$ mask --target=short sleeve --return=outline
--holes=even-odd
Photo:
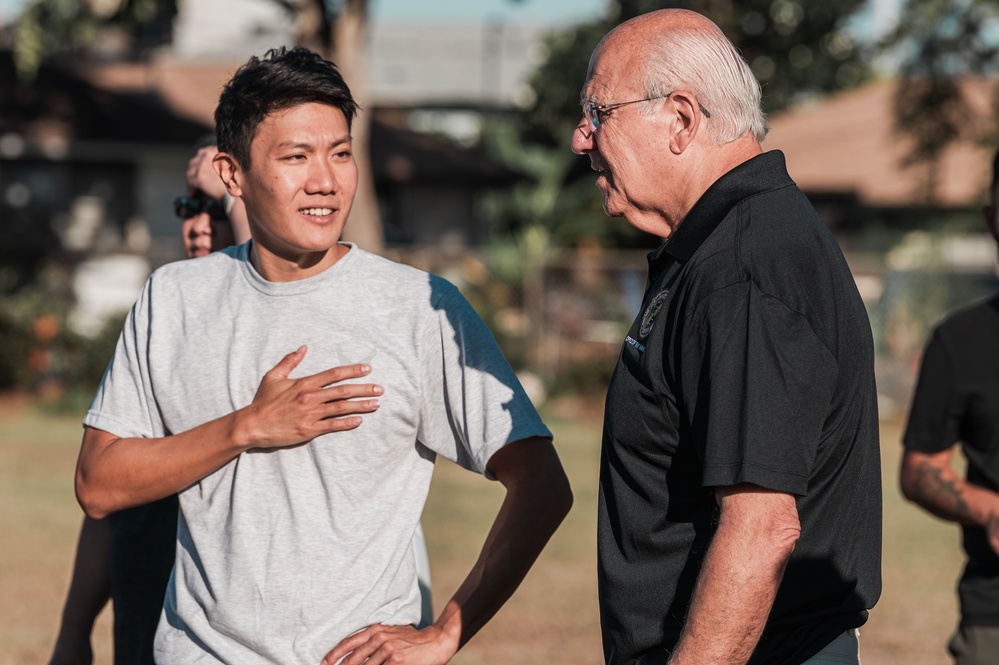
[[[541,420],[491,333],[469,304],[454,287],[444,282],[445,286],[436,283],[432,311],[426,322],[421,345],[421,380],[422,402],[417,439],[426,447],[470,470],[487,475],[486,466],[491,456],[508,443],[531,437],[552,437],[551,433]]]
[[[702,484],[707,487],[728,486],[747,482],[768,489],[801,495],[805,494],[837,378],[837,366],[829,350],[816,335],[806,318],[749,281],[731,285],[707,296],[684,339],[683,376],[683,397],[703,471]]]
[[[926,453],[940,452],[954,445],[959,439],[961,414],[956,402],[956,390],[953,360],[938,330],[931,336],[924,353],[903,442],[906,449]]]
[[[105,371],[101,383],[83,420],[84,425],[103,430],[121,437],[158,437],[166,435],[161,420],[156,416],[148,363],[148,344],[151,298],[151,279],[147,283],[128,315],[117,343],[114,355]]]

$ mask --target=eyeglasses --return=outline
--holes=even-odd
[[[173,203],[176,216],[181,219],[188,219],[196,216],[204,212],[208,214],[212,219],[220,221],[228,220],[228,218],[223,201],[209,197],[196,197],[180,196],[175,199]]]
[[[590,101],[582,101],[581,104],[584,116],[589,122],[594,132],[598,130],[603,120],[603,116],[606,112],[623,106],[645,102],[660,99],[667,99],[676,91],[673,91],[664,95],[654,96],[636,100],[598,105]],[[698,106],[706,118],[711,118],[710,113],[698,101]]]

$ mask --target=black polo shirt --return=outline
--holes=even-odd
[[[904,440],[907,449],[930,454],[946,450],[959,442],[968,461],[967,482],[999,493],[999,294],[989,300],[954,314],[936,328],[925,351]],[[968,560],[958,588],[963,624],[999,626],[999,555],[989,546],[985,530],[979,527],[962,526],[963,544]]]
[[[801,663],[846,629],[862,625],[880,594],[881,520],[881,479],[872,333],[866,311],[838,245],[786,171],[783,154],[775,151],[757,156],[721,177],[699,200],[668,241],[649,257],[649,281],[641,312],[629,331],[608,390],[601,462],[599,514],[599,590],[605,654],[608,664],[663,662],[677,642],[704,555],[716,530],[718,509],[712,488],[747,483],[795,495],[802,529],[752,663]]]

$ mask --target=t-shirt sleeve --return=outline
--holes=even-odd
[[[772,490],[805,495],[837,377],[836,363],[805,317],[748,281],[727,287],[705,297],[692,321],[694,326],[685,336],[682,384],[686,411],[691,414],[690,426],[703,470],[702,482],[707,488],[748,483]]]
[[[156,416],[155,403],[152,394],[148,361],[148,345],[151,277],[128,315],[117,343],[115,352],[103,376],[101,383],[83,420],[84,425],[100,429],[121,437],[158,437],[164,435],[164,429],[160,418]]]
[[[469,304],[453,286],[448,285],[434,301],[433,310],[426,323],[421,346],[421,382],[422,400],[418,438],[423,445],[467,469],[490,476],[485,466],[493,454],[508,443],[531,437],[552,437],[551,433],[541,420],[491,333]]]
[[[956,393],[953,360],[939,331],[934,332],[925,350],[903,441],[905,449],[926,453],[941,452],[958,442],[961,415]]]

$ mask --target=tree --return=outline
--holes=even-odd
[[[821,3],[804,0],[611,0],[606,18],[599,21],[570,28],[552,35],[547,42],[548,56],[532,77],[531,84],[538,101],[527,113],[524,130],[540,140],[545,134],[548,142],[554,144],[562,141],[578,119],[579,90],[584,80],[589,56],[602,36],[614,26],[633,17],[658,9],[681,8],[697,11],[711,18],[742,53],[763,85],[763,103],[766,111],[773,112],[805,99],[856,86],[870,75],[864,54],[851,38],[844,26],[848,18],[865,4],[867,0],[825,0]]]
[[[579,94],[586,75],[589,56],[601,38],[618,23],[654,9],[683,8],[699,11],[714,20],[745,56],[763,85],[765,110],[773,112],[801,100],[857,85],[869,75],[861,50],[853,43],[844,27],[846,21],[866,0],[826,0],[820,3],[803,0],[611,0],[605,18],[552,33],[546,41],[547,56],[530,79],[536,102],[508,126],[496,121],[485,139],[491,151],[516,169],[534,175],[534,182],[519,185],[513,196],[506,195],[493,201],[490,210],[499,231],[509,233],[524,224],[544,227],[556,244],[574,244],[592,239],[611,245],[648,244],[632,227],[606,223],[586,160],[574,159],[569,150],[571,134],[580,117]]]
[[[165,42],[178,9],[178,0],[30,0],[19,18],[15,40],[15,58],[22,78],[30,80],[43,60],[59,54],[85,52],[96,44],[104,31],[113,30],[124,34],[137,55],[147,47]],[[322,53],[336,62],[362,110],[351,126],[354,149],[360,175],[358,189],[344,237],[371,251],[380,253],[384,248],[384,239],[371,172],[368,146],[371,118],[367,103],[368,98],[363,58],[363,48],[367,24],[368,0],[269,0],[284,8],[296,23],[299,43]]]
[[[977,123],[959,81],[962,76],[995,74],[999,65],[999,45],[988,29],[999,17],[999,5],[993,0],[907,0],[897,27],[881,42],[882,51],[901,54],[898,91],[895,100],[896,127],[914,140],[907,158],[907,164],[925,163],[932,166],[945,147],[962,137],[993,144],[997,142],[995,123],[985,133],[969,135]],[[993,107],[999,107],[999,86],[994,91]]]
[[[147,47],[162,43],[164,36],[177,12],[177,0],[30,0],[25,6],[18,20],[14,45],[14,59],[22,80],[31,81],[44,59],[58,54],[78,52],[91,48],[105,31],[115,31],[123,34],[136,53]]]

